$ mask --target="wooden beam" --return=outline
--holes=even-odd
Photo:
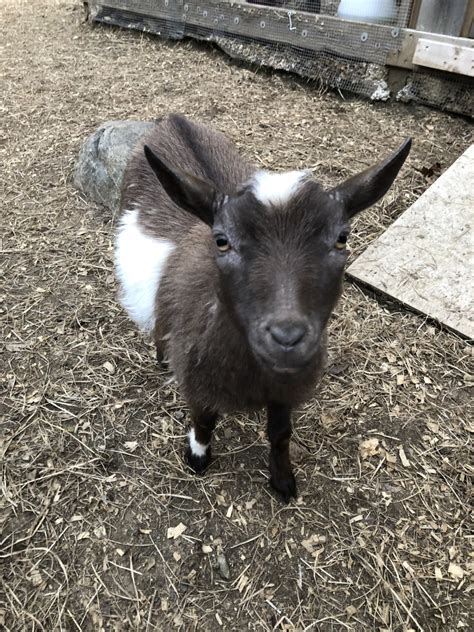
[[[427,33],[409,29],[405,29],[403,35],[403,39],[399,49],[388,53],[386,61],[386,65],[394,66],[399,68],[414,69],[414,57],[417,46],[420,39],[426,39]],[[470,50],[472,55],[474,48],[474,40],[439,34],[435,34],[429,33],[429,41],[437,42],[455,47],[466,48]]]
[[[145,26],[147,19],[167,21],[177,20],[186,33],[192,28],[211,34],[246,37],[261,42],[280,43],[300,49],[319,51],[384,65],[388,51],[397,49],[401,39],[401,30],[391,26],[369,23],[348,21],[336,17],[286,9],[248,4],[242,0],[203,0],[203,2],[186,2],[182,0],[90,0],[91,10],[98,10],[102,7],[121,10],[142,16]]]
[[[474,19],[474,0],[469,0],[465,13],[462,26],[460,35],[465,38],[472,37],[471,33],[472,31]]]
[[[426,67],[464,75],[474,77],[474,49],[435,41],[431,39],[422,38],[418,40],[413,59],[413,64]]]
[[[408,23],[408,27],[412,29],[416,29],[417,24],[420,11],[421,7],[422,0],[413,0],[411,11],[410,19]]]
[[[303,56],[306,49],[314,58],[313,52],[319,52],[360,61],[409,69],[414,69],[413,58],[418,40],[427,34],[418,31],[377,24],[348,21],[335,17],[298,11],[291,11],[291,25],[288,10],[272,7],[250,5],[242,0],[204,0],[198,3],[184,0],[89,0],[91,15],[98,15],[102,9],[115,9],[125,13],[120,23],[123,27],[123,19],[130,20],[129,26],[146,31],[163,33],[169,36],[180,38],[186,35],[194,35],[208,39],[223,36],[251,39],[257,43],[284,44],[300,51]],[[473,47],[473,40],[438,34],[430,34],[429,39],[459,46]],[[113,17],[107,16],[101,20],[113,24]],[[417,0],[409,0],[413,2],[412,17]]]

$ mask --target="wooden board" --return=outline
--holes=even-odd
[[[407,29],[403,29],[403,38],[400,47],[395,51],[389,52],[387,56],[387,64],[402,68],[413,69],[415,64],[414,59],[415,52],[418,46],[419,39],[426,39],[427,34],[423,32]],[[474,41],[464,38],[430,33],[429,38],[430,42],[440,43],[471,50],[471,55],[474,50]]]
[[[474,144],[409,208],[409,209],[348,268],[348,275],[435,319],[464,336],[474,339],[474,239],[473,235],[474,219]]]
[[[421,7],[421,1],[423,0],[413,0],[409,22],[408,24],[409,28],[416,29],[417,24]]]
[[[455,36],[460,36],[465,12],[467,5],[467,0],[422,0],[416,27],[420,31],[424,31],[425,34],[438,33]]]
[[[413,58],[413,64],[464,75],[474,77],[474,48],[439,42],[431,39],[422,38],[418,40]]]
[[[469,2],[464,16],[463,23],[460,34],[461,36],[466,38],[470,37],[474,37],[474,0],[469,0]]]
[[[91,12],[98,12],[101,7],[126,11],[132,14],[158,19],[179,21],[187,32],[191,27],[221,35],[229,35],[250,38],[256,41],[285,44],[302,50],[315,51],[323,51],[346,56],[374,63],[384,63],[388,52],[397,50],[401,44],[401,29],[391,26],[350,21],[331,16],[260,5],[247,4],[244,0],[206,0],[202,2],[186,2],[182,0],[89,0],[89,7]]]
[[[419,40],[425,33],[391,26],[349,21],[335,17],[298,11],[289,11],[281,8],[247,4],[244,0],[206,0],[201,3],[188,3],[182,0],[89,0],[88,5],[92,19],[99,15],[101,8],[122,11],[124,16],[128,13],[131,27],[137,28],[132,16],[141,16],[143,30],[147,30],[147,19],[155,21],[149,24],[149,30],[156,33],[156,21],[172,22],[178,25],[174,29],[177,36],[196,28],[203,32],[214,33],[220,36],[232,36],[250,38],[257,41],[288,45],[310,53],[323,51],[372,63],[387,64],[405,68],[413,68],[413,56]],[[442,35],[430,34],[430,40],[474,49],[474,42],[468,39]],[[113,22],[110,18],[103,20]]]

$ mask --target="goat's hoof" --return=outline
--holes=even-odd
[[[170,368],[169,363],[162,354],[160,356],[157,352],[156,361],[157,365],[159,369],[163,370],[165,372],[169,372]]]
[[[192,470],[197,474],[203,474],[209,465],[211,461],[211,450],[209,446],[207,450],[206,454],[202,456],[198,456],[192,452],[190,446],[188,445],[185,451],[185,461]]]
[[[278,476],[272,475],[270,479],[270,483],[273,489],[281,496],[285,503],[289,503],[292,498],[297,498],[297,491],[296,480],[294,475],[291,471],[284,476],[280,475]]]

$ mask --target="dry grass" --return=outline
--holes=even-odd
[[[295,504],[283,506],[268,492],[266,463],[267,449],[262,418],[238,416],[221,422],[215,435],[215,463],[205,478],[195,478],[182,466],[181,453],[186,428],[185,409],[174,384],[156,369],[151,347],[138,335],[116,303],[112,261],[113,226],[106,214],[81,200],[71,183],[72,167],[82,140],[104,119],[148,118],[174,109],[212,123],[229,134],[252,158],[268,167],[313,167],[325,184],[334,183],[396,145],[403,136],[414,135],[414,151],[389,197],[357,221],[352,245],[359,252],[431,183],[421,170],[439,161],[443,170],[467,147],[473,128],[464,120],[426,109],[368,104],[355,98],[326,94],[289,76],[254,71],[233,65],[221,53],[189,43],[171,44],[137,34],[83,24],[80,8],[72,2],[2,0],[0,29],[2,85],[1,185],[4,202],[1,275],[2,343],[2,473],[0,626],[8,630],[310,630],[445,631],[469,629],[470,577],[469,451],[468,370],[472,356],[464,341],[396,305],[386,303],[349,283],[331,326],[331,366],[316,398],[295,416],[294,458],[301,496]],[[168,538],[168,528],[187,527],[176,539]]]

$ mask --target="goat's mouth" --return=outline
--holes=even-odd
[[[284,376],[299,375],[310,365],[307,362],[305,365],[297,367],[282,366],[278,365],[273,365],[271,368],[272,372]]]
[[[316,354],[305,355],[303,358],[300,354],[288,353],[275,355],[267,352],[261,349],[254,349],[254,353],[258,362],[266,372],[275,374],[281,376],[296,376],[305,372],[311,365]]]

